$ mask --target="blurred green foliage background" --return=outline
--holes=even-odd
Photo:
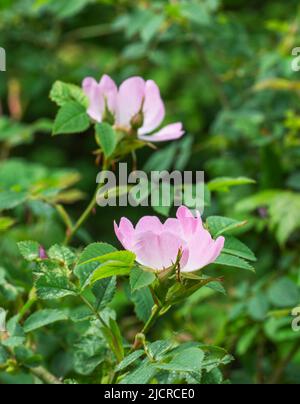
[[[71,215],[77,218],[93,191],[98,170],[92,153],[94,145],[92,134],[51,137],[51,125],[57,109],[49,98],[50,89],[56,80],[79,84],[87,76],[98,78],[105,73],[110,75],[119,83],[129,76],[138,75],[158,82],[167,105],[167,116],[170,121],[182,121],[188,134],[175,151],[167,143],[149,160],[152,151],[144,150],[138,154],[138,167],[142,168],[147,160],[158,169],[170,169],[176,166],[177,156],[183,156],[188,170],[205,170],[206,181],[219,177],[251,177],[257,184],[212,190],[211,202],[203,215],[215,214],[249,222],[238,235],[257,254],[256,275],[229,270],[224,274],[227,297],[212,291],[196,293],[180,309],[169,314],[163,338],[178,332],[178,339],[184,341],[192,338],[224,347],[235,357],[235,361],[224,369],[226,379],[236,383],[300,383],[300,333],[292,330],[292,309],[300,304],[300,110],[299,105],[300,73],[292,70],[292,49],[300,44],[299,1],[187,0],[127,0],[0,0],[0,44],[7,52],[7,72],[0,72],[0,159],[0,188],[21,185],[41,196],[24,210],[17,207],[12,215],[0,206],[0,306],[19,307],[25,290],[30,290],[30,274],[24,270],[15,243],[24,239],[36,239],[47,247],[64,238],[64,227],[48,199],[55,200],[58,192],[76,184],[76,190],[66,193],[62,202],[69,202]],[[100,240],[117,244],[111,223],[124,215],[136,220],[145,213],[153,214],[152,209],[108,208],[99,210],[79,234],[78,245]],[[39,341],[51,366],[58,374],[66,376],[71,368],[69,351],[61,348],[53,336],[44,334]],[[125,330],[136,326],[132,321],[125,295],[115,302]],[[31,381],[27,376],[8,376],[0,373],[0,382]],[[159,323],[152,335],[158,335],[161,330]]]

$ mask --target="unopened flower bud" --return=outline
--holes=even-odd
[[[47,259],[48,257],[46,252],[44,248],[42,247],[40,247],[39,250],[39,258],[42,259]]]

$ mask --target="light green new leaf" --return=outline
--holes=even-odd
[[[94,259],[91,261],[96,261],[100,264],[94,272],[89,281],[93,284],[98,280],[114,276],[118,276],[125,275],[129,274],[133,267],[136,257],[134,253],[127,251],[119,251],[101,256]]]
[[[131,291],[133,292],[137,290],[145,287],[148,286],[154,282],[156,278],[155,274],[151,272],[145,271],[137,267],[130,272],[130,281]]]
[[[106,158],[111,157],[111,156],[114,152],[116,148],[118,139],[116,133],[112,127],[112,126],[105,122],[103,123],[96,124],[96,140],[98,144],[101,148]]]
[[[93,243],[86,247],[82,253],[76,266],[74,272],[77,277],[80,281],[82,287],[85,285],[87,280],[94,271],[99,265],[99,262],[93,260],[94,258],[117,251],[115,247],[105,243]]]
[[[65,312],[58,310],[44,309],[46,310],[41,310],[31,315],[25,322],[23,328],[26,334],[27,333],[28,333],[36,330],[59,321],[63,321],[68,320],[68,316]]]
[[[0,217],[0,232],[1,232],[5,231],[11,227],[15,224],[15,220],[13,218],[9,217]]]
[[[208,183],[208,188],[211,192],[216,191],[221,192],[225,192],[229,191],[231,187],[239,186],[244,185],[255,184],[255,181],[249,178],[243,177],[234,178],[226,177],[220,177],[222,178],[217,178],[213,180]]]
[[[53,86],[50,93],[50,99],[54,102],[61,107],[71,101],[76,101],[80,104],[87,108],[88,104],[88,101],[86,96],[81,88],[73,84],[65,83],[61,81],[56,81]]]
[[[57,115],[54,123],[53,130],[53,135],[66,134],[85,132],[90,126],[90,122],[88,116],[86,112],[86,108],[80,104],[76,102],[68,102],[62,106]]]

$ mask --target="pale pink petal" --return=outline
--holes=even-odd
[[[101,80],[99,85],[103,94],[106,103],[109,110],[112,114],[116,114],[117,104],[118,90],[117,86],[113,80],[107,75],[104,75]]]
[[[162,129],[156,133],[152,135],[139,135],[139,139],[150,142],[161,142],[179,139],[183,136],[185,132],[184,133],[183,127],[181,123],[177,123],[166,126]]]
[[[142,78],[138,77],[132,77],[122,83],[119,90],[118,98],[118,102],[117,123],[123,126],[129,127],[131,122],[132,118],[136,115],[142,110],[142,106],[145,95],[145,82]]]
[[[161,233],[163,230],[163,226],[161,222],[158,217],[154,216],[146,216],[142,218],[141,218],[137,224],[136,227],[136,231],[137,233],[150,231],[157,234]]]
[[[213,240],[210,234],[207,230],[202,230],[193,237],[188,244],[189,254],[189,258],[188,262],[184,268],[182,268],[182,272],[191,272],[196,271],[214,262],[221,252],[223,248],[224,244],[223,238],[218,239],[217,241]]]
[[[177,218],[182,228],[184,236],[187,240],[191,237],[197,232],[201,232],[203,229],[202,221],[201,216],[197,215],[197,217],[194,217],[192,213],[187,207],[183,206],[182,206],[178,208],[177,213]]]
[[[134,235],[135,231],[133,226],[131,222],[126,218],[122,218],[119,227],[114,221],[114,225],[115,233],[118,239],[125,249],[132,250],[134,243]]]
[[[170,218],[163,224],[164,230],[177,235],[180,237],[182,234],[182,227],[180,223],[177,219],[171,218]]]
[[[177,209],[176,216],[179,220],[189,218],[194,218],[194,216],[190,209],[189,209],[185,206],[181,206]]]
[[[225,238],[221,236],[216,239],[214,245],[214,254],[213,252],[212,256],[210,260],[212,264],[220,255],[224,247],[225,242]]]
[[[89,116],[93,119],[98,122],[102,122],[102,118],[105,108],[105,104],[103,96],[101,90],[100,86],[94,78],[89,77],[84,80],[82,86],[84,92],[88,99],[89,103],[87,112]]]
[[[146,82],[145,91],[145,97],[143,107],[144,120],[143,125],[138,132],[139,135],[144,135],[148,134],[152,132],[160,126],[165,116],[165,109],[164,104],[161,98],[160,91],[158,87],[154,81],[150,80]]]
[[[149,267],[155,270],[162,270],[169,267],[175,263],[180,249],[184,249],[185,243],[180,238],[173,234],[166,232],[160,234],[156,234],[150,231],[139,234],[134,250],[137,257],[137,261],[142,265]],[[184,259],[186,262],[187,256],[187,252],[185,252]]]

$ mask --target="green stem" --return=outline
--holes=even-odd
[[[55,207],[61,218],[66,226],[67,230],[69,230],[70,231],[73,227],[73,225],[70,217],[62,205],[55,205]]]
[[[70,243],[77,232],[86,221],[96,206],[97,205],[96,196],[97,198],[98,187],[97,190],[95,194],[90,203],[86,209],[76,223],[75,226],[70,229],[69,230],[65,240],[64,244],[67,245]]]
[[[98,312],[93,306],[86,298],[81,295],[80,297],[82,301],[92,312],[100,322],[101,323],[103,327],[108,328],[107,324],[103,320]]]
[[[33,375],[37,377],[41,380],[46,384],[53,385],[62,385],[63,383],[57,378],[52,374],[42,367],[38,367],[36,368],[31,368],[30,371]]]
[[[151,315],[146,323],[143,328],[142,331],[137,334],[136,334],[135,338],[134,343],[130,351],[130,353],[131,353],[140,347],[141,341],[139,337],[140,336],[141,336],[145,337],[152,327],[159,316],[162,307],[156,304],[155,304],[152,309]]]
[[[21,321],[25,315],[29,312],[32,306],[36,303],[38,299],[35,293],[35,289],[32,289],[29,294],[29,296],[28,300],[24,305],[19,312],[19,321]]]
[[[81,227],[86,221],[89,217],[90,215],[97,205],[97,195],[102,186],[102,179],[100,179],[99,184],[93,197],[91,201],[85,210],[76,223],[71,229],[69,227],[67,230],[67,235],[65,240],[64,245],[68,245]],[[109,166],[108,163],[104,163],[102,171],[102,173],[107,170]]]
[[[296,342],[292,347],[287,356],[282,359],[277,366],[276,365],[275,371],[270,380],[268,384],[272,385],[279,384],[281,381],[283,375],[286,368],[294,357],[298,352],[300,349],[300,341],[296,341]]]
[[[141,332],[142,334],[147,335],[147,334],[150,330],[154,324],[159,315],[160,311],[161,308],[157,305],[156,305],[154,306],[153,306],[151,315]]]

